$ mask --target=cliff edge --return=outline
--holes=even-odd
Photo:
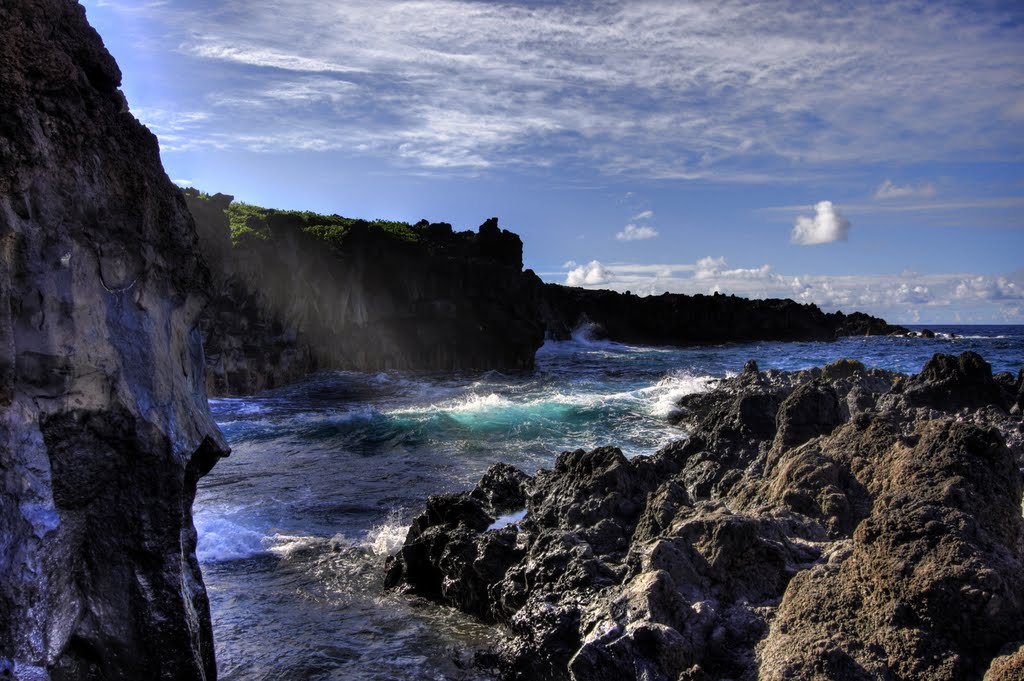
[[[234,202],[230,195],[183,191],[197,225],[202,249],[213,271],[213,302],[203,321],[209,394],[248,394],[296,380],[317,369],[454,371],[459,370],[519,371],[533,368],[535,352],[545,339],[566,340],[582,325],[593,335],[617,342],[653,345],[679,345],[768,340],[831,340],[844,335],[907,334],[907,330],[862,313],[825,313],[815,306],[787,300],[750,300],[733,296],[668,294],[644,297],[604,290],[587,290],[542,282],[532,270],[523,270],[523,243],[517,235],[499,228],[496,217],[485,221],[477,231],[455,232],[448,223],[371,221],[300,211],[275,210]]]
[[[295,380],[318,368],[370,371],[391,370],[455,371],[460,370],[522,371],[533,367],[535,353],[544,340],[544,326],[535,313],[540,281],[531,271],[522,271],[522,243],[518,236],[498,227],[497,219],[486,220],[477,231],[455,232],[448,223],[369,221],[297,211],[282,211],[235,203],[232,196],[185,190],[186,199],[197,223],[203,251],[213,272],[214,299],[203,321],[210,394],[247,394]]]
[[[209,414],[203,382],[203,355],[197,321],[211,281],[200,256],[194,225],[181,196],[162,170],[156,138],[131,115],[119,86],[121,73],[79,4],[66,0],[13,0],[0,3],[0,280],[0,592],[0,677],[20,679],[214,679],[216,675],[208,602],[195,554],[196,536],[190,512],[197,482],[228,450]]]

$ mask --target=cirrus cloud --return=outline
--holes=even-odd
[[[930,198],[936,195],[936,191],[934,185],[927,183],[916,185],[897,185],[887,178],[879,187],[874,194],[874,198],[882,200],[914,198]]]
[[[616,239],[622,241],[626,241],[645,240],[657,237],[660,233],[655,229],[648,226],[640,226],[633,224],[627,224],[623,231],[616,234]]]

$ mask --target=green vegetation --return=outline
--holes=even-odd
[[[375,230],[385,237],[396,241],[415,244],[423,241],[425,234],[425,221],[414,225],[398,221],[378,220],[368,221],[336,215],[323,215],[308,211],[276,210],[234,201],[226,208],[233,244],[237,245],[249,239],[274,239],[274,230],[286,225],[291,225],[322,240],[333,248],[340,249],[353,229]]]

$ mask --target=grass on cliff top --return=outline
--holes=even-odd
[[[232,242],[237,245],[245,240],[254,238],[264,240],[273,239],[273,234],[268,219],[279,216],[287,220],[294,220],[304,232],[311,234],[333,247],[340,248],[351,230],[359,224],[370,230],[378,230],[388,237],[397,241],[412,243],[419,243],[425,238],[421,227],[398,221],[378,220],[368,221],[336,215],[323,215],[309,211],[276,210],[239,202],[231,202],[225,211],[229,219]]]

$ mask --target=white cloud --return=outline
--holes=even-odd
[[[647,220],[653,218],[654,214],[653,210],[645,210],[633,216],[631,219],[633,222]]]
[[[719,276],[722,267],[726,266],[726,261],[724,257],[715,258],[708,256],[697,261],[694,277],[697,279],[707,279]]]
[[[623,231],[616,234],[616,239],[623,241],[645,240],[657,237],[659,235],[658,231],[651,227],[647,226],[638,226],[634,224],[628,224]]]
[[[190,187],[193,185],[192,181],[185,179],[172,179],[172,182],[177,185],[183,187]]]
[[[813,245],[829,243],[847,239],[850,226],[850,222],[842,216],[838,208],[830,201],[820,201],[815,206],[815,214],[813,218],[805,216],[799,216],[791,233],[791,241],[796,244],[805,245]]]
[[[579,266],[568,272],[565,283],[569,286],[597,286],[606,284],[614,280],[614,274],[597,260],[593,260],[585,265]]]
[[[656,295],[666,292],[693,294],[708,294],[716,291],[751,298],[789,298],[801,303],[812,303],[826,310],[862,311],[881,316],[893,322],[914,323],[915,318],[930,323],[960,319],[965,323],[981,323],[1020,322],[1020,311],[1024,306],[1024,271],[992,275],[953,273],[923,274],[909,271],[898,274],[828,276],[807,274],[797,275],[776,273],[771,266],[730,269],[724,257],[709,257],[699,259],[696,264],[640,264],[612,263],[607,268],[596,261],[577,269],[572,285],[597,287],[623,291],[628,290],[639,295]],[[601,276],[598,266],[608,274],[608,278]],[[589,273],[595,283],[585,281]],[[548,277],[563,276],[553,272]]]
[[[936,195],[934,185],[927,183],[916,185],[895,185],[891,180],[887,179],[879,186],[874,195],[874,198],[883,200],[917,198],[930,198]]]

